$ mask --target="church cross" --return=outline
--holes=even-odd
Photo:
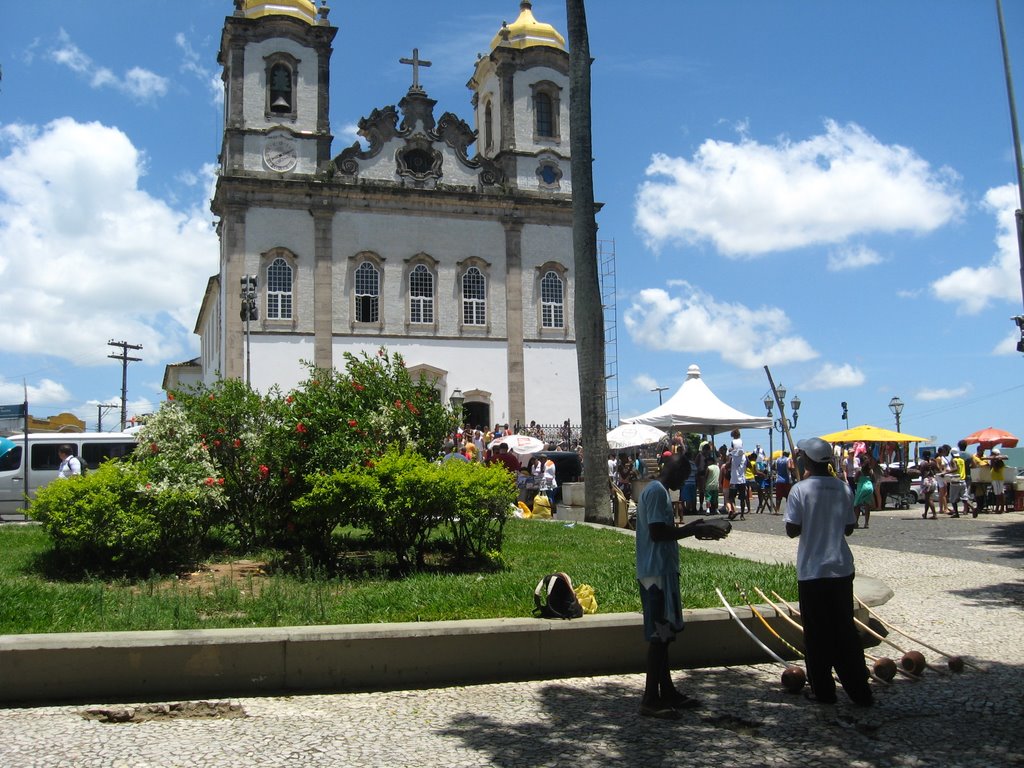
[[[420,59],[418,52],[418,48],[414,48],[412,58],[400,58],[399,63],[411,65],[413,68],[413,82],[411,88],[414,91],[422,91],[419,82],[419,67],[430,67],[432,62]]]

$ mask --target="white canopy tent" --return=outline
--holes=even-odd
[[[721,401],[708,387],[701,378],[699,366],[694,364],[689,366],[686,380],[674,395],[658,407],[638,416],[619,420],[625,424],[646,424],[664,429],[679,428],[685,431],[711,435],[728,432],[734,429],[766,429],[772,426],[772,419],[764,416],[753,416],[737,410]]]

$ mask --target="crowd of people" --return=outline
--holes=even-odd
[[[739,430],[733,430],[727,441],[716,447],[704,439],[695,450],[680,431],[653,448],[608,454],[607,465],[610,498],[621,496],[628,503],[634,500],[634,482],[653,478],[668,458],[679,454],[691,470],[679,490],[669,490],[673,513],[680,522],[686,515],[727,515],[729,520],[744,520],[747,514],[781,514],[791,491],[803,472],[785,448],[768,457],[760,445],[748,452]],[[1006,457],[996,448],[987,449],[979,444],[971,454],[965,441],[960,441],[956,448],[944,444],[933,452],[925,450],[918,462],[903,461],[906,445],[886,444],[833,447],[833,472],[851,488],[857,527],[869,528],[871,512],[885,507],[887,497],[898,490],[900,479],[921,479],[918,499],[923,505],[922,518],[935,519],[942,514],[953,518],[987,511],[1002,513],[1013,507],[1008,499],[1012,488],[1006,477]],[[561,426],[496,424],[492,427],[461,428],[447,443],[440,460],[461,460],[503,464],[518,477],[529,498],[538,490],[549,491],[550,483],[542,480],[543,468],[537,469],[535,461],[524,467],[515,453],[499,441],[510,435],[530,435],[543,443],[545,451],[576,451],[582,461],[583,445],[567,419]],[[972,479],[971,469],[988,468],[987,480]]]

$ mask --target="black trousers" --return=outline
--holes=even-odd
[[[834,668],[849,698],[860,705],[870,704],[872,698],[862,645],[853,618],[853,575],[848,577],[816,579],[798,582],[800,611],[804,630],[806,662],[809,683],[816,696],[823,701],[835,700],[836,689],[832,674]]]

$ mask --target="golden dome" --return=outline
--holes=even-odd
[[[523,0],[520,4],[520,16],[511,24],[505,24],[492,41],[491,46],[492,50],[503,43],[521,49],[536,46],[550,46],[565,51],[565,39],[554,27],[548,24],[538,22],[533,15],[531,0]],[[502,41],[507,30],[507,42]]]
[[[244,0],[244,17],[253,19],[269,16],[282,15],[291,17],[310,24],[317,24],[317,10],[313,0]]]

